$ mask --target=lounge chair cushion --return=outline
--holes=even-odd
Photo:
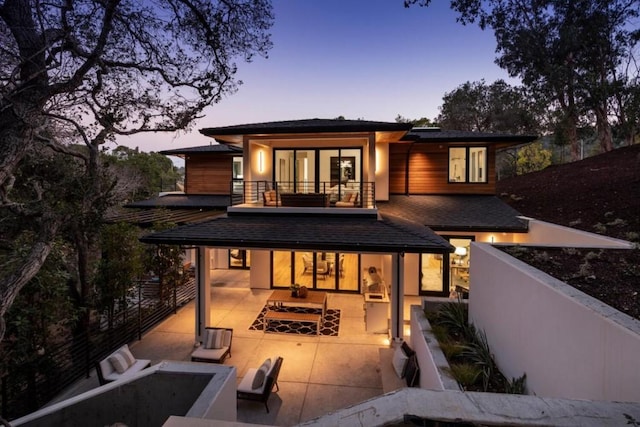
[[[405,353],[402,348],[398,346],[394,351],[392,360],[392,364],[397,376],[401,379],[405,377],[405,373],[408,357]]]
[[[219,329],[207,329],[207,335],[204,344],[204,349],[221,349],[223,346],[223,342],[224,336],[226,331]]]
[[[258,369],[253,379],[251,389],[257,389],[261,388],[263,384],[267,374],[269,372],[271,365],[271,359],[266,359],[263,363]]]
[[[130,365],[123,355],[119,351],[108,358],[109,362],[110,362],[114,369],[118,374],[122,374],[128,369]]]

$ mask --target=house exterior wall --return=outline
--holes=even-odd
[[[465,194],[494,195],[496,190],[495,159],[496,150],[493,145],[487,145],[487,183],[448,183],[449,147],[472,146],[485,146],[481,144],[415,143],[394,143],[390,145],[389,162],[389,194],[405,194],[408,188],[408,194]],[[410,179],[408,186],[406,182],[407,156],[409,160],[408,164]]]
[[[375,151],[375,193],[376,201],[389,201],[389,144],[377,144]]]
[[[556,279],[488,245],[474,243],[472,247],[471,281],[469,303],[470,318],[478,328],[484,330],[499,367],[508,378],[520,376],[526,372],[528,393],[543,397],[640,402],[640,363],[637,356],[640,352],[640,322]]]
[[[230,184],[232,177],[233,160],[231,156],[224,156],[208,154],[189,155],[185,161],[185,193],[192,194],[226,195],[230,194]]]

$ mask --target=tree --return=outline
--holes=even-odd
[[[538,141],[527,145],[519,149],[517,156],[517,174],[520,175],[541,170],[551,165],[551,158],[552,154],[550,150],[544,149],[542,143]]]
[[[502,80],[498,80],[489,86],[482,80],[478,82],[466,82],[451,92],[444,94],[442,106],[440,108],[441,112],[437,120],[443,129],[485,132],[535,133],[540,131],[542,119],[542,110],[534,100],[526,94],[523,88],[510,86]]]
[[[603,150],[610,150],[612,146],[609,120],[610,110],[609,104],[619,86],[615,83],[621,80],[627,71],[621,68],[621,64],[630,57],[638,42],[638,31],[633,21],[640,15],[640,0],[543,0],[539,1],[501,0],[451,0],[451,7],[459,14],[458,21],[464,24],[477,22],[482,29],[491,28],[496,36],[498,57],[495,61],[513,77],[520,77],[524,85],[540,100],[546,100],[550,107],[559,109],[562,113],[558,129],[565,132],[563,138],[569,142],[573,160],[579,159],[578,128],[589,119],[588,112],[592,113]],[[415,4],[427,6],[431,0],[405,0],[405,7]]]
[[[112,185],[101,178],[100,147],[118,135],[130,135],[141,132],[174,131],[186,128],[209,105],[234,92],[241,82],[235,80],[238,59],[249,61],[257,54],[265,56],[271,45],[268,32],[273,20],[270,0],[169,0],[151,3],[132,0],[81,0],[70,2],[35,2],[31,0],[0,0],[0,205],[3,215],[21,219],[20,224],[31,226],[36,237],[28,252],[0,277],[0,340],[5,336],[4,316],[23,286],[37,273],[49,254],[55,237],[65,229],[72,218],[81,217],[76,223],[88,224],[85,214],[93,221],[100,212],[92,208],[93,203],[109,191]],[[80,199],[75,210],[48,209],[56,206],[54,198],[48,199],[42,188],[58,191],[63,190],[56,182],[56,171],[49,169],[33,179],[23,165],[44,152],[52,158],[77,159],[77,165],[84,173],[75,190]],[[88,245],[95,236],[85,234],[89,227],[76,228],[76,238]],[[74,149],[73,144],[83,144],[84,150]]]
[[[428,118],[424,117],[417,119],[410,119],[406,118],[401,115],[397,115],[395,119],[396,123],[411,123],[415,127],[434,127],[438,124]]]

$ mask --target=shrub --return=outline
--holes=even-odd
[[[526,373],[520,377],[516,378],[512,378],[511,380],[507,380],[505,386],[505,393],[514,394],[522,394],[520,395],[526,394]]]
[[[460,385],[464,389],[466,389],[470,386],[474,385],[482,373],[482,369],[472,364],[463,363],[461,364],[451,364],[449,369],[452,376]]]
[[[480,368],[482,372],[483,388],[484,392],[488,390],[490,380],[496,369],[495,363],[484,331],[482,330],[477,330],[474,338],[465,348],[463,354],[473,363]]]

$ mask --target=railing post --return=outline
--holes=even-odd
[[[137,301],[138,307],[138,323],[137,327],[138,331],[138,340],[141,340],[142,336],[142,282],[138,280],[138,303]]]

